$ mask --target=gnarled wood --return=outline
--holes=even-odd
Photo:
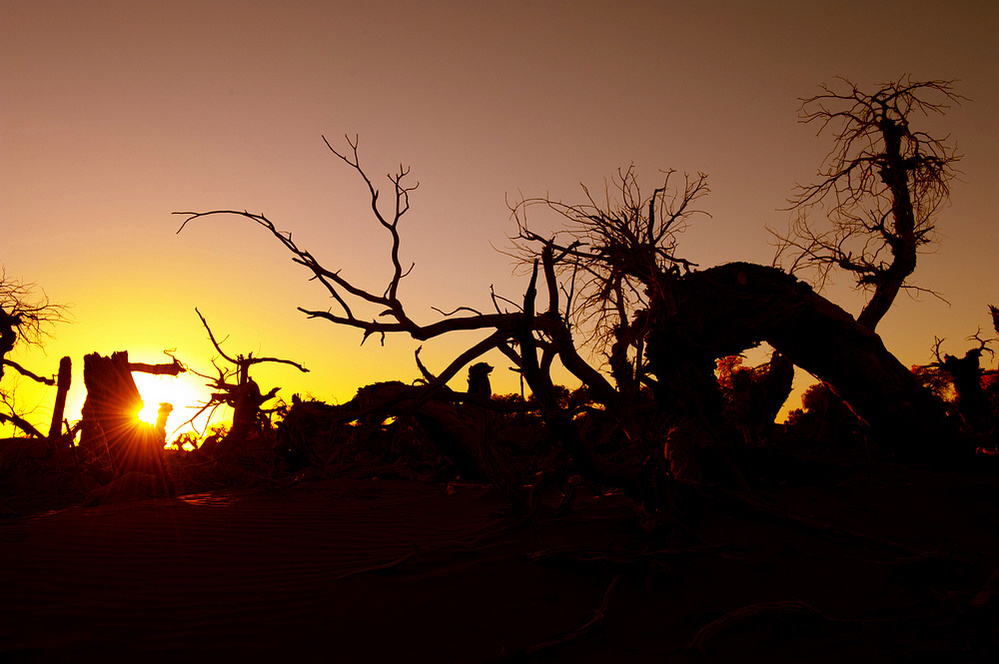
[[[118,351],[107,357],[94,353],[84,356],[84,379],[87,395],[82,411],[80,444],[100,456],[106,456],[116,475],[120,476],[132,470],[163,476],[163,440],[154,427],[138,420],[137,415],[144,405],[131,373],[132,369],[126,351]]]
[[[53,414],[49,431],[49,438],[53,439],[57,437],[61,434],[66,398],[72,379],[72,365],[71,358],[67,356],[62,358],[60,362],[57,383],[57,391],[56,400],[53,409]]]
[[[887,350],[879,336],[861,325],[844,310],[814,292],[811,287],[778,269],[749,263],[731,263],[682,276],[675,284],[676,308],[674,314],[658,316],[647,344],[652,372],[657,378],[657,400],[668,408],[670,403],[711,416],[721,404],[713,374],[716,358],[736,354],[765,341],[797,365],[826,382],[883,436],[883,441],[901,454],[927,452],[930,445],[942,451],[936,439],[943,425],[939,410],[911,372]]]

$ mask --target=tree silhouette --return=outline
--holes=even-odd
[[[213,411],[224,404],[234,410],[232,427],[225,439],[219,442],[221,448],[215,451],[217,456],[225,453],[241,443],[252,431],[260,429],[266,422],[265,418],[266,412],[261,408],[264,403],[275,397],[280,388],[274,387],[266,393],[261,393],[260,389],[249,373],[252,366],[265,363],[289,364],[305,374],[309,371],[299,363],[285,359],[273,357],[256,357],[251,353],[232,356],[224,351],[205,318],[196,307],[196,312],[214,348],[223,359],[234,366],[231,368],[222,368],[212,361],[218,375],[214,377],[194,371],[196,375],[211,381],[208,385],[215,391],[188,422],[193,422],[202,412]]]
[[[994,358],[995,354],[990,345],[995,343],[999,338],[983,338],[981,328],[966,340],[977,343],[961,357],[941,352],[944,339],[936,338],[933,349],[934,361],[928,365],[913,367],[914,372],[942,399],[951,400],[956,404],[958,413],[965,427],[992,440],[993,447],[999,440],[999,370],[982,368],[982,359],[985,353]],[[995,331],[999,335],[999,309],[990,305],[989,309]]]
[[[633,398],[648,377],[644,353],[650,300],[663,297],[663,275],[689,271],[697,266],[677,254],[678,237],[695,216],[707,214],[693,206],[709,192],[706,174],[684,175],[681,185],[674,184],[679,175],[673,170],[664,172],[661,184],[649,195],[642,194],[634,166],[619,172],[605,192],[604,202],[597,203],[586,186],[582,186],[586,204],[568,204],[548,198],[525,199],[511,208],[518,228],[515,256],[530,264],[541,256],[541,249],[550,242],[561,258],[557,264],[557,272],[567,286],[563,289],[568,294],[566,310],[576,329],[588,331],[587,341],[605,355],[618,389],[626,398]],[[528,211],[538,206],[552,210],[562,218],[563,227],[550,238],[532,230],[528,222]]]
[[[937,211],[949,199],[949,184],[955,175],[954,165],[960,158],[946,136],[941,138],[912,127],[918,117],[944,113],[950,105],[966,99],[954,91],[951,80],[914,81],[907,77],[884,84],[874,92],[864,91],[844,78],[837,87],[822,86],[822,93],[802,101],[800,121],[819,124],[819,134],[830,130],[835,144],[818,173],[818,182],[801,187],[790,208],[800,214],[786,234],[773,233],[778,239],[777,259],[790,258],[789,270],[814,268],[820,287],[835,266],[852,274],[859,288],[872,292],[857,321],[872,332],[887,312],[901,289],[922,290],[907,281],[915,270],[919,249],[934,241]],[[821,230],[807,214],[817,206],[828,206],[829,230]]]
[[[223,214],[239,215],[266,229],[327,291],[334,305],[328,310],[298,309],[310,317],[361,330],[363,341],[375,334],[403,333],[422,341],[459,331],[480,331],[485,335],[436,375],[416,361],[425,379],[418,398],[405,389],[410,404],[425,402],[463,369],[492,349],[504,353],[529,387],[549,433],[571,457],[579,472],[593,481],[618,488],[657,510],[670,504],[669,476],[677,471],[666,451],[731,442],[739,430],[728,421],[715,373],[716,361],[766,342],[778,351],[768,370],[774,380],[754,380],[768,392],[757,401],[774,414],[790,389],[791,362],[828,382],[899,453],[927,452],[936,443],[935,412],[917,379],[886,348],[872,330],[792,276],[772,267],[736,262],[701,270],[677,253],[677,235],[696,213],[696,203],[708,190],[702,173],[679,180],[674,171],[668,171],[649,197],[641,195],[633,168],[619,173],[614,197],[598,204],[584,187],[586,202],[577,206],[547,199],[528,199],[512,207],[518,228],[514,253],[530,267],[530,278],[522,298],[517,301],[492,293],[493,312],[461,307],[424,325],[411,318],[400,296],[400,283],[409,273],[401,259],[400,221],[409,209],[411,186],[405,166],[389,177],[395,196],[386,214],[378,191],[358,161],[357,140],[348,140],[350,152],[330,151],[359,174],[366,186],[375,220],[390,233],[392,277],[382,290],[359,286],[337,269],[328,268],[264,215],[235,210],[177,213],[186,217],[178,232],[195,220]],[[599,405],[600,428],[613,430],[614,461],[585,442],[580,421],[563,406],[551,376],[556,360],[583,383],[592,402]],[[551,238],[531,229],[526,212],[538,205],[556,211],[567,224]],[[583,356],[590,350],[606,358],[611,377]],[[375,304],[377,315],[360,315]],[[591,328],[580,337],[579,326]]]
[[[53,324],[66,321],[66,307],[54,304],[33,284],[7,278],[5,272],[0,271],[0,381],[8,368],[31,380],[51,386],[56,384],[56,379],[36,374],[7,356],[19,345],[32,346],[42,346]],[[18,411],[12,389],[0,386],[0,423],[9,422],[31,436],[44,437],[40,431],[24,418],[24,413]],[[61,370],[60,375],[66,374],[68,384],[68,370]],[[56,409],[61,421],[61,409]]]
[[[574,424],[559,403],[550,370],[556,358],[589,389],[591,397],[629,425],[626,402],[606,377],[583,358],[572,335],[567,305],[563,302],[555,270],[566,254],[549,242],[532,265],[532,274],[521,303],[492,294],[494,312],[484,313],[464,306],[428,324],[419,324],[410,316],[399,294],[400,283],[409,273],[401,261],[399,224],[409,208],[409,195],[417,187],[406,182],[409,170],[401,165],[397,173],[388,176],[395,194],[388,213],[383,211],[379,192],[359,162],[356,139],[347,141],[351,151],[342,153],[326,143],[331,152],[359,174],[367,188],[374,217],[391,237],[390,259],[394,268],[389,283],[381,292],[355,284],[339,271],[326,268],[309,251],[298,246],[289,232],[281,231],[264,215],[235,210],[178,213],[186,217],[178,232],[194,219],[223,214],[234,214],[250,220],[266,229],[291,252],[293,261],[305,267],[328,292],[336,307],[324,311],[299,308],[307,316],[362,330],[362,342],[374,334],[403,333],[422,341],[457,331],[483,331],[487,336],[461,353],[424,387],[426,398],[446,385],[460,370],[491,350],[499,350],[511,360],[531,389],[553,435],[560,440],[584,472],[599,481],[652,501],[646,488],[639,485],[638,473],[608,466],[595,457],[582,442]],[[540,312],[537,305],[539,275],[548,293],[546,305]],[[374,304],[380,314],[366,317],[355,313]]]

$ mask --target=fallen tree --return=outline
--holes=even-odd
[[[902,457],[956,453],[939,437],[946,431],[940,407],[912,373],[887,350],[879,336],[862,325],[841,308],[814,292],[810,286],[775,268],[747,263],[731,263],[688,274],[676,280],[672,311],[654,314],[655,324],[647,340],[650,371],[656,378],[657,401],[677,413],[696,409],[709,417],[720,416],[720,399],[713,373],[717,358],[738,354],[765,341],[799,367],[826,382],[871,425],[881,441]]]

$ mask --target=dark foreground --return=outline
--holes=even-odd
[[[633,662],[999,662],[999,481],[995,472],[939,472],[863,462],[848,465],[785,459],[743,464],[754,491],[742,492],[688,487],[678,496],[681,527],[660,527],[664,535],[648,535],[628,500],[580,488],[571,512],[561,517],[550,511],[529,523],[513,520],[500,494],[485,486],[394,480],[333,480],[270,490],[237,490],[82,507],[0,521],[0,659],[7,661],[117,660],[134,654],[146,661],[348,661],[490,662],[496,661]]]

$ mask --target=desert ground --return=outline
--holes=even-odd
[[[608,662],[995,662],[999,656],[999,477],[990,457],[973,466],[943,469],[858,458],[810,456],[760,449],[742,450],[736,459],[750,488],[725,487],[725,483],[676,483],[674,508],[666,523],[653,523],[631,499],[579,482],[573,486],[571,502],[556,510],[570,484],[547,493],[531,516],[516,515],[501,492],[485,484],[382,477],[325,479],[301,478],[278,486],[233,487],[192,494],[148,497],[141,485],[77,505],[4,516],[0,523],[0,649],[6,662],[141,658],[146,661],[231,661]]]

